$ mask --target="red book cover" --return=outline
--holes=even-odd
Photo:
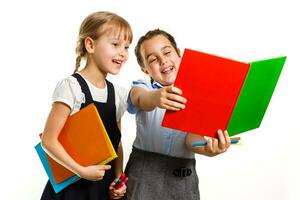
[[[180,111],[167,111],[162,122],[162,126],[200,135],[213,137],[217,137],[217,130],[220,129],[224,130],[226,129],[235,105],[249,68],[250,64],[237,61],[189,49],[185,49],[177,76],[174,85],[183,90],[183,96],[187,99],[186,108]]]

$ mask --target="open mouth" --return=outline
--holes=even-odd
[[[121,65],[123,61],[122,60],[114,59],[113,58],[112,62],[117,64],[120,65]]]
[[[165,68],[160,72],[162,73],[167,74],[171,72],[174,68],[173,66],[170,66]]]

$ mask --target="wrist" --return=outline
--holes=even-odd
[[[119,170],[115,172],[116,179],[117,178],[119,178],[123,172],[121,171],[123,170]]]
[[[160,90],[154,90],[152,94],[153,95],[149,95],[149,100],[150,98],[152,102],[154,102],[153,108],[154,107],[158,107],[160,105],[160,101],[161,91],[163,89],[158,89]]]
[[[74,173],[80,177],[84,177],[84,175],[85,171],[84,173],[85,167],[79,165],[75,167],[74,168]]]

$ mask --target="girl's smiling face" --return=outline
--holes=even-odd
[[[126,40],[123,33],[118,34],[118,33],[112,34],[114,33],[105,33],[96,40],[93,41],[95,46],[94,49],[93,55],[93,59],[96,65],[102,72],[107,73],[114,74],[118,74],[121,68],[128,58],[128,50],[130,43],[130,41]]]
[[[144,65],[142,68],[143,71],[151,77],[155,81],[159,83],[164,86],[171,85],[174,83],[177,74],[181,59],[179,50],[177,50],[173,47],[168,39],[162,35],[158,35],[150,39],[146,40],[142,43],[140,51],[142,56]]]

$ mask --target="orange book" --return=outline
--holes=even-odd
[[[110,140],[102,121],[95,105],[92,103],[87,106],[68,118],[60,134],[59,135],[58,139],[68,154],[79,164],[83,166],[86,166],[98,164],[104,165],[117,157],[117,155]],[[60,183],[71,177],[75,175],[67,169],[59,164],[47,155],[48,162],[55,182]]]

